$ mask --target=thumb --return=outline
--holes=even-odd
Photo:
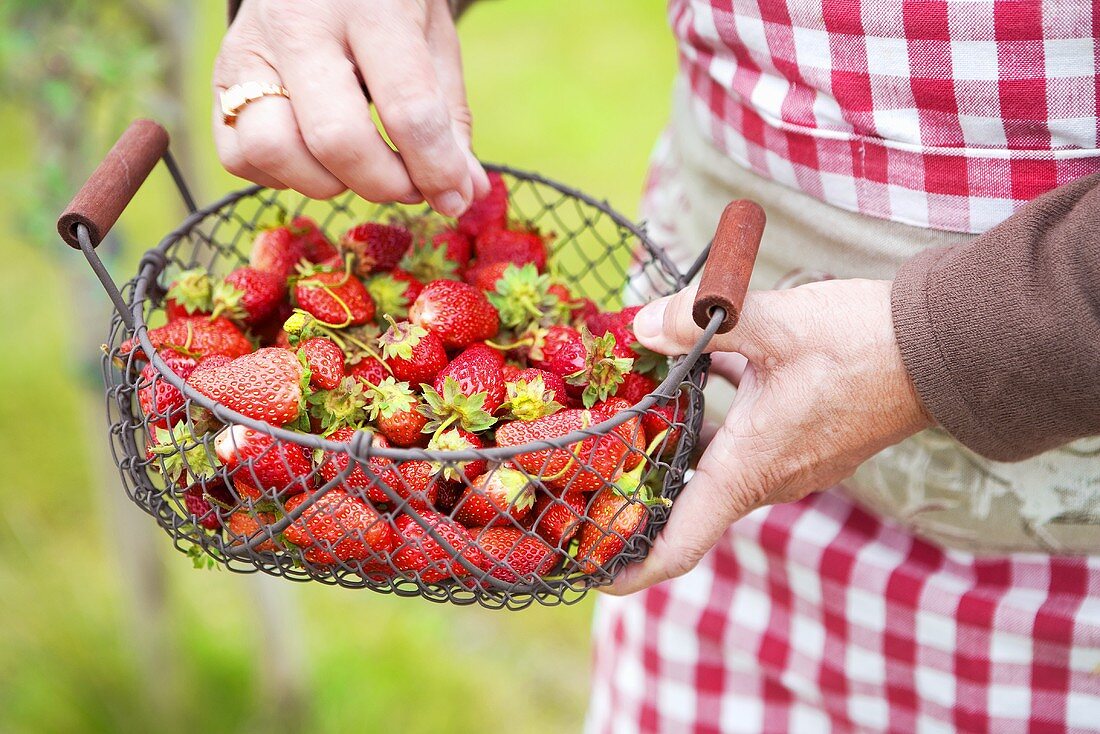
[[[695,323],[692,312],[698,285],[692,285],[674,295],[657,300],[645,306],[636,314],[633,324],[635,335],[644,346],[656,352],[670,356],[684,354],[691,350],[703,334],[703,330]],[[746,297],[737,326],[729,332],[715,336],[707,347],[707,351],[739,352],[752,361],[766,353],[769,311],[775,292],[750,292]]]

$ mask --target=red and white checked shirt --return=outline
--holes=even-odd
[[[1100,170],[1100,99],[1098,92],[1100,4],[1080,0],[670,0],[669,15],[679,46],[681,69],[693,89],[695,111],[717,146],[738,162],[760,174],[842,208],[913,225],[962,232],[981,233],[1010,215],[1016,207],[1056,186]]]

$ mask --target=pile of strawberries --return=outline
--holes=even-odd
[[[637,344],[631,325],[637,307],[606,313],[556,279],[549,236],[508,218],[509,198],[502,178],[492,175],[492,192],[454,222],[427,215],[358,224],[333,242],[307,217],[261,230],[254,239],[249,263],[218,279],[203,270],[183,271],[172,280],[163,306],[167,322],[147,335],[171,370],[199,393],[247,417],[347,445],[358,430],[369,432],[373,446],[465,451],[548,440],[601,423],[654,390],[668,363]],[[138,390],[138,402],[150,428],[147,455],[195,527],[266,553],[287,553],[314,567],[343,566],[372,579],[407,578],[430,584],[458,578],[462,583],[530,581],[554,573],[596,573],[645,527],[662,477],[656,458],[676,448],[685,407],[682,399],[572,444],[539,446],[499,465],[468,454],[460,461],[353,459],[348,451],[315,451],[239,424],[224,425],[144,364]],[[119,357],[141,367],[146,358],[135,339],[121,345]],[[289,523],[267,530],[312,498],[313,502]],[[427,526],[458,551],[457,555],[426,532]]]

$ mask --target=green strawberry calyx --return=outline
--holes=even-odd
[[[385,318],[391,326],[378,338],[378,343],[381,348],[383,357],[387,359],[397,358],[408,360],[412,359],[412,351],[429,332],[422,327],[409,321],[396,322],[388,313]]]
[[[581,397],[585,407],[589,408],[615,394],[626,373],[633,368],[634,358],[615,356],[616,339],[610,332],[596,338],[586,326],[582,326],[580,330],[585,350],[585,364],[583,368],[567,376],[565,381],[572,385],[585,387]]]
[[[220,316],[224,316],[235,321],[241,321],[249,315],[241,302],[245,294],[244,291],[221,279],[213,286],[211,299],[212,309],[210,318],[212,320]]]
[[[365,284],[368,292],[375,304],[377,314],[392,315],[403,319],[408,313],[409,300],[405,294],[409,284],[387,273],[372,276]]]
[[[367,406],[368,416],[371,421],[375,421],[380,417],[388,419],[405,412],[413,410],[417,407],[419,402],[408,382],[398,381],[393,376],[382,379],[377,385],[367,384]]]
[[[444,381],[442,395],[430,385],[421,384],[425,404],[418,409],[428,420],[422,431],[426,433],[440,434],[455,423],[471,434],[486,430],[496,423],[496,419],[482,408],[488,396],[486,391],[479,392],[469,396],[462,392],[461,386],[455,378],[448,376]]]
[[[182,271],[172,283],[167,292],[167,297],[178,304],[190,315],[209,312],[212,308],[213,283],[207,271],[201,267]]]
[[[505,491],[505,505],[510,508],[514,507],[521,510],[532,508],[535,503],[535,492],[531,490],[531,485],[527,476],[518,470],[504,466],[498,468],[490,481],[499,482]]]
[[[301,309],[295,309],[282,327],[291,346],[297,346],[308,339],[316,337],[323,337],[335,342],[347,356],[347,361],[352,364],[362,360],[366,356],[371,356],[381,362],[381,356],[368,342],[373,339],[371,332],[363,327],[356,327],[344,329],[336,329],[318,320],[311,314]]]
[[[474,448],[474,444],[461,434],[457,427],[432,436],[427,448],[434,451],[462,451]],[[474,460],[463,462],[432,462],[433,473],[439,474],[445,479],[451,481],[460,481],[466,469]]]
[[[327,436],[342,427],[360,427],[367,419],[368,401],[363,383],[352,377],[344,377],[336,388],[329,390],[319,390],[310,395],[307,399],[310,414],[321,422],[322,436]]]
[[[429,241],[418,244],[414,245],[410,252],[401,261],[399,267],[409,273],[418,280],[424,283],[439,279],[458,280],[457,272],[458,264],[447,257],[446,245],[436,245]]]
[[[220,464],[216,455],[209,450],[206,443],[196,438],[186,422],[180,422],[171,431],[157,426],[155,433],[156,444],[152,449],[152,453],[160,458],[160,468],[168,479],[175,483],[182,476],[186,476],[192,481],[200,477],[212,477]]]
[[[531,323],[539,322],[555,304],[560,303],[559,298],[549,292],[550,276],[539,273],[535,265],[530,262],[520,267],[510,263],[496,283],[494,291],[488,293],[488,299],[497,308],[503,325],[508,328],[519,329]]]
[[[631,350],[637,354],[634,361],[633,370],[641,374],[647,374],[655,378],[658,382],[663,380],[669,372],[669,358],[644,347],[639,341],[630,345]]]
[[[673,502],[667,498],[655,496],[646,482],[647,474],[647,468],[651,466],[652,458],[656,450],[664,441],[668,433],[667,429],[658,433],[649,444],[645,451],[646,459],[638,464],[635,468],[622,474],[613,485],[613,491],[626,498],[634,501],[638,501],[648,506],[663,505],[670,508]]]
[[[551,415],[565,407],[555,400],[555,391],[546,387],[541,376],[537,376],[529,381],[524,379],[506,383],[507,397],[501,408],[505,412],[503,417],[523,421],[531,421]]]

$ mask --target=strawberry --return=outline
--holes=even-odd
[[[633,320],[642,306],[631,306],[616,312],[597,313],[586,316],[585,321],[592,333],[597,336],[611,334],[615,338],[618,356],[629,357],[636,359],[633,368],[635,372],[653,376],[659,381],[668,374],[668,358],[653,352],[643,346],[637,339],[633,330]]]
[[[457,382],[462,393],[468,397],[481,393],[486,393],[482,409],[491,414],[499,407],[504,400],[506,392],[502,371],[503,359],[499,354],[484,344],[474,344],[461,352],[435,378],[433,386],[437,393],[442,393],[446,379],[452,378]]]
[[[399,537],[398,544],[392,558],[395,566],[405,574],[424,583],[436,583],[450,577],[466,577],[471,572],[454,558],[451,550],[438,543],[411,517],[403,514],[395,520]],[[473,566],[480,568],[485,562],[473,539],[465,528],[450,518],[437,512],[424,512],[420,514],[427,524]]]
[[[533,508],[535,500],[535,490],[523,473],[503,465],[494,471],[480,475],[465,491],[455,510],[454,518],[467,527],[486,527],[522,521]]]
[[[489,393],[482,391],[467,395],[455,377],[449,375],[439,383],[441,390],[425,384],[421,386],[425,403],[423,411],[430,421],[424,426],[424,431],[439,434],[452,425],[456,425],[471,433],[475,433],[489,429],[497,420],[484,408]]]
[[[683,425],[686,419],[687,403],[687,398],[685,394],[681,393],[678,398],[663,405],[658,404],[649,409],[642,417],[642,423],[646,436],[652,441],[662,432],[668,432],[661,446],[661,455],[667,455],[675,451],[683,431]]]
[[[286,292],[286,280],[278,275],[247,266],[236,269],[228,274],[224,279],[213,286],[211,300],[213,306],[212,315],[217,316],[224,315],[248,327],[255,327],[276,311],[284,300]]]
[[[166,294],[165,311],[169,321],[179,318],[209,314],[212,309],[212,280],[206,270],[202,268],[195,268],[181,272],[171,284]]]
[[[590,501],[587,514],[588,518],[581,527],[579,543],[575,557],[584,573],[591,574],[606,570],[612,559],[622,552],[632,537],[644,531],[649,520],[651,506],[661,504],[671,506],[670,500],[654,498],[648,487],[640,483],[644,465],[622,476],[615,485],[600,489]]]
[[[291,232],[302,242],[305,257],[309,262],[318,263],[336,257],[339,253],[335,246],[311,218],[303,216],[298,216],[293,219],[290,225]]]
[[[426,436],[421,432],[428,420],[419,410],[420,402],[407,382],[400,382],[390,375],[378,383],[367,388],[368,416],[392,444],[404,447],[423,445]]]
[[[656,390],[659,383],[653,378],[634,371],[623,374],[623,379],[614,396],[622,398],[632,405]]]
[[[369,355],[365,355],[353,363],[348,359],[347,374],[361,382],[373,384],[377,384],[393,374],[390,369],[383,361]]]
[[[551,571],[561,558],[560,554],[539,538],[528,535],[523,531],[514,527],[489,527],[473,533],[483,556],[482,568],[492,577],[508,583],[545,576]]]
[[[502,376],[505,380],[505,382],[514,382],[518,377],[521,372],[523,372],[523,368],[511,363],[506,363],[501,367]]]
[[[453,428],[432,436],[427,448],[434,451],[465,451],[484,448],[484,442],[476,435],[460,428]],[[483,459],[475,459],[468,461],[457,461],[445,464],[438,462],[433,463],[436,473],[449,482],[456,482],[467,483],[481,476],[487,470],[487,461]]]
[[[409,321],[438,334],[447,349],[463,348],[475,342],[490,339],[496,335],[499,329],[499,318],[497,312],[482,291],[466,283],[446,280],[436,280],[427,284],[410,309]]]
[[[504,327],[521,331],[530,324],[540,322],[550,311],[559,300],[549,293],[550,283],[549,276],[538,272],[533,265],[527,264],[520,267],[509,264],[495,283],[493,290],[488,295],[489,300],[498,310],[501,322]]]
[[[618,428],[619,434],[630,438],[631,443],[624,461],[624,470],[629,471],[635,468],[645,461],[648,455],[646,439],[647,433],[643,430],[642,417],[635,416],[629,419]],[[607,399],[596,404],[592,410],[594,417],[601,421],[609,419],[631,408],[632,404],[623,398],[616,396]]]
[[[226,366],[197,368],[188,379],[188,384],[205,396],[248,417],[279,426],[290,423],[298,418],[303,400],[303,388],[301,384],[304,370],[295,355],[284,349],[268,347],[237,358]]]
[[[378,339],[383,358],[395,377],[413,384],[430,383],[448,362],[443,342],[438,335],[418,325],[405,321],[397,323],[390,319],[391,327]]]
[[[474,251],[479,263],[500,262],[509,262],[518,265],[531,264],[540,272],[545,270],[547,260],[546,239],[536,230],[497,229],[480,234],[474,241]]]
[[[305,559],[311,563],[327,566],[341,562],[366,560],[372,557],[372,553],[383,557],[393,549],[396,539],[395,531],[378,512],[361,500],[340,489],[333,489],[318,497],[284,532],[285,539],[303,549]],[[309,500],[308,495],[297,495],[286,502],[286,511],[290,513]]]
[[[219,505],[232,505],[232,498],[222,483],[217,483],[204,490],[203,486],[198,484],[190,486],[183,491],[184,504],[187,512],[195,523],[208,530],[217,530],[223,525],[218,510]]]
[[[159,352],[168,350],[200,360],[207,356],[219,354],[231,357],[246,355],[252,351],[252,345],[236,325],[226,318],[211,319],[205,316],[177,318],[163,326],[149,330],[148,337],[154,348]],[[120,346],[119,352],[122,357],[136,350],[135,358],[146,359],[136,339],[126,339]]]
[[[539,370],[531,368],[519,372],[512,381],[506,382],[507,399],[501,406],[507,417],[515,420],[530,421],[550,415],[565,407],[555,400],[556,395],[566,395],[564,382],[557,375]]]
[[[250,329],[255,336],[259,346],[277,346],[276,342],[285,337],[283,325],[294,312],[294,307],[287,298],[279,302],[273,312],[260,323]]]
[[[535,530],[550,546],[564,550],[580,529],[586,513],[587,500],[581,492],[568,492],[557,498],[547,495],[540,495],[531,514],[535,517]]]
[[[312,489],[314,480],[309,452],[301,445],[276,439],[267,434],[235,423],[227,427],[214,441],[215,453],[226,469],[233,475],[234,485],[241,495],[257,500],[265,495],[291,495]]]
[[[502,229],[507,225],[508,195],[506,184],[500,174],[496,172],[488,172],[491,188],[489,194],[482,198],[473,201],[465,213],[459,216],[457,220],[457,230],[471,239],[483,233],[496,229]]]
[[[319,266],[304,267],[294,286],[294,297],[299,307],[314,317],[321,325],[337,329],[366,323],[374,317],[375,307],[370,295],[362,282],[345,267],[342,272]]]
[[[381,485],[387,487],[398,497],[412,507],[418,510],[428,509],[434,506],[438,491],[438,484],[435,480],[436,468],[431,461],[416,460],[393,462],[382,458],[370,464],[372,469],[377,466]],[[381,486],[368,488],[368,498],[377,502],[392,502]]]
[[[392,270],[400,261],[412,243],[412,235],[406,227],[370,222],[366,222],[350,229],[341,237],[341,248],[346,252],[355,253],[355,272],[361,277],[366,277],[373,273]]]
[[[368,471],[364,471],[363,463],[357,461],[340,486],[350,492],[354,490],[365,491],[367,498],[373,502],[382,503],[390,502],[387,495],[373,483],[373,478],[389,468],[391,464],[389,460],[374,456],[365,463]],[[322,451],[319,457],[319,473],[323,482],[331,482],[338,474],[346,469],[351,461],[350,454],[346,451]],[[349,443],[357,430],[352,427],[344,426],[332,432],[328,439],[340,443]],[[382,448],[388,448],[389,444],[383,435],[373,435],[372,445]]]
[[[445,228],[432,236],[432,244],[437,247],[443,247],[448,260],[455,263],[460,271],[468,264],[471,258],[472,244],[470,238],[465,234],[453,228]]]
[[[401,262],[401,268],[422,283],[443,279],[450,280],[458,280],[464,271],[465,261],[457,261],[450,256],[450,249],[446,243],[438,243],[434,242],[423,242],[414,246]],[[466,248],[467,254],[469,249],[468,244]]]
[[[277,226],[260,230],[254,238],[250,257],[250,264],[253,268],[270,273],[284,280],[293,274],[297,265],[307,256],[305,242],[287,227]]]
[[[146,364],[141,373],[141,382],[143,386],[138,389],[139,404],[143,415],[148,419],[151,425],[168,429],[186,416],[185,406],[186,400],[182,393],[159,374],[152,364]],[[165,361],[170,370],[185,381],[195,369],[198,363],[188,357],[166,356]]]
[[[580,332],[569,326],[560,324],[556,324],[544,329],[534,329],[529,332],[529,337],[533,343],[529,350],[529,359],[532,367],[545,370],[561,348],[565,345],[575,340],[580,340]]]
[[[478,263],[467,270],[463,279],[468,283],[483,291],[490,292],[495,290],[499,282],[503,277],[505,272],[511,268],[515,267],[513,263],[506,261],[497,261],[493,262]]]
[[[559,491],[592,491],[615,481],[621,473],[623,460],[629,446],[633,444],[633,438],[621,425],[606,435],[589,437],[566,448],[546,448],[520,454],[512,460],[529,474],[537,476],[549,489]],[[517,446],[533,441],[544,441],[556,438],[576,430],[588,428],[607,418],[601,413],[578,409],[565,409],[548,416],[531,421],[512,421],[499,426],[496,431],[497,446]]]
[[[331,340],[323,337],[313,337],[300,342],[298,346],[298,353],[310,372],[310,379],[309,384],[315,388],[329,390],[336,388],[344,376],[345,355],[338,345]]]
[[[547,366],[547,370],[561,376],[566,382],[570,396],[581,399],[585,407],[591,407],[597,402],[615,394],[626,373],[630,371],[634,359],[622,355],[617,351],[615,338],[610,332],[595,338],[587,328],[582,326],[580,340],[573,339],[563,344]]]
[[[367,289],[376,307],[376,316],[388,315],[396,319],[407,317],[408,309],[424,286],[412,276],[405,272],[396,270],[388,273],[382,273],[372,276],[366,283]]]
[[[258,535],[266,536],[266,527],[276,523],[276,516],[269,512],[252,512],[242,509],[234,512],[228,517],[227,529],[234,543],[247,543]],[[260,552],[274,551],[278,548],[275,541],[269,538],[259,543],[253,550]]]

